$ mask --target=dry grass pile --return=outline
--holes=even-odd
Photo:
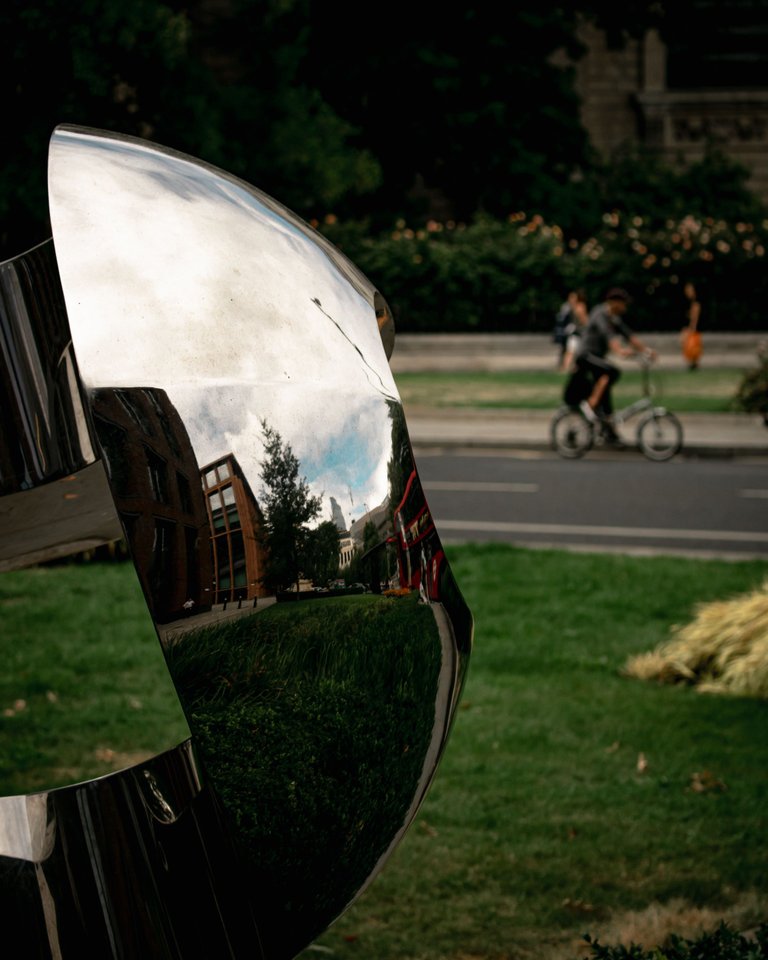
[[[685,683],[694,685],[702,692],[725,693],[768,698],[768,580],[758,590],[730,600],[710,602],[698,606],[694,620],[685,625],[672,627],[672,638],[651,652],[629,658],[623,672],[628,676],[665,683]]]
[[[628,952],[635,943],[645,950],[663,949],[663,945],[668,944],[672,936],[696,939],[716,930],[723,921],[734,930],[747,932],[757,927],[765,915],[766,904],[764,895],[750,891],[735,895],[732,904],[718,908],[698,906],[679,898],[664,903],[654,902],[644,909],[621,913],[605,921],[592,924],[589,932],[593,939],[603,943],[623,946]],[[573,960],[586,957],[582,939],[581,950],[574,950],[575,944],[571,946],[571,950],[562,953],[556,960]],[[611,956],[620,957],[617,949]]]

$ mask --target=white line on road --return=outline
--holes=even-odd
[[[442,519],[435,522],[439,532],[445,530],[509,533],[563,535],[637,539],[671,539],[697,541],[749,542],[763,543],[768,541],[768,532],[694,530],[678,529],[624,527],[556,524],[542,524],[515,522],[503,522],[472,520],[448,520]]]
[[[534,483],[495,482],[485,481],[436,481],[423,482],[423,486],[426,491],[433,490],[470,492],[493,492],[516,493],[535,493],[539,491],[539,485]]]
[[[745,498],[768,499],[768,489],[744,489],[739,491],[739,496]]]

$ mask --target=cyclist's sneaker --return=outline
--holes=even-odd
[[[617,448],[622,448],[626,445],[624,443],[616,432],[612,425],[604,423],[601,431],[603,442],[607,445]]]
[[[590,405],[586,399],[580,402],[580,409],[586,418],[588,420],[593,423],[597,423],[600,419],[597,413]]]

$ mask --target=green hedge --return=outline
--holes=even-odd
[[[401,221],[390,231],[369,236],[365,223],[340,223],[331,217],[317,227],[355,262],[388,300],[399,332],[550,332],[557,308],[569,288],[584,287],[591,305],[598,301],[609,286],[622,285],[633,295],[631,324],[643,330],[679,330],[684,324],[683,284],[690,279],[696,284],[703,307],[701,329],[744,331],[765,329],[764,304],[768,295],[768,220],[752,223],[690,217],[657,223],[613,212],[605,215],[599,230],[584,239],[568,238],[558,225],[547,223],[540,217],[516,212],[503,221],[482,216],[467,224],[428,222],[422,229],[412,229]]]
[[[364,884],[404,823],[418,790],[435,727],[435,705],[441,662],[441,643],[433,611],[414,594],[406,598],[351,596],[268,606],[251,616],[225,621],[185,633],[167,652],[169,668],[209,775],[234,820],[243,867],[241,882],[253,889],[265,955],[281,960],[294,956],[339,915]]]

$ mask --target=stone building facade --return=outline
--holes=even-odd
[[[583,26],[580,37],[588,52],[575,65],[577,89],[582,101],[582,120],[596,150],[605,157],[626,144],[644,144],[672,165],[686,165],[701,159],[709,147],[715,147],[750,171],[750,187],[768,203],[768,3],[764,0],[718,3],[713,0],[695,0],[698,16],[686,34],[681,26],[669,28],[663,36],[656,30],[648,31],[642,39],[630,39],[614,47],[605,33],[591,25]]]

